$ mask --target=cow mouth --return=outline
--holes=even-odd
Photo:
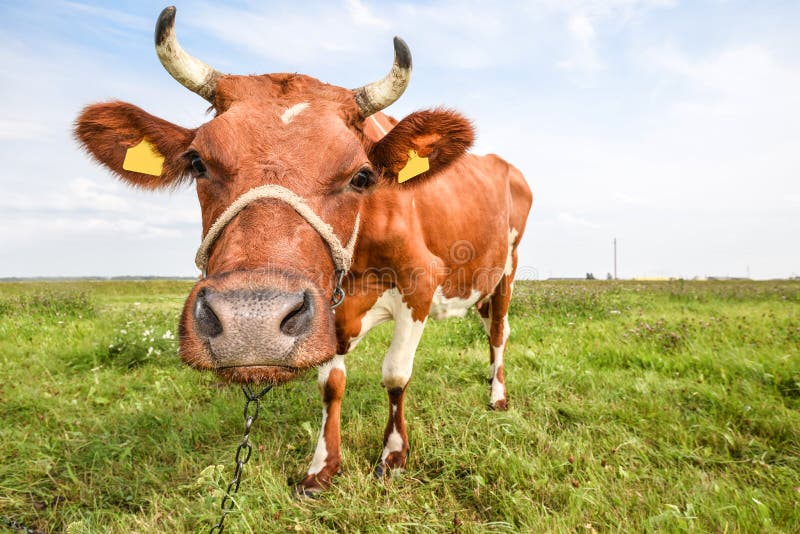
[[[275,365],[238,365],[216,368],[215,371],[222,379],[228,382],[241,384],[256,383],[267,383],[278,384],[290,381],[302,375],[307,369],[295,367]]]

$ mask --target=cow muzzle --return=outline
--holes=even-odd
[[[336,352],[333,319],[326,293],[309,280],[275,271],[258,271],[234,271],[208,277],[196,285],[186,302],[180,323],[181,355],[184,361],[197,368],[213,370],[225,378],[237,382],[269,381],[274,383],[287,381],[304,370],[324,362]]]
[[[273,290],[216,292],[205,288],[197,294],[193,310],[196,332],[203,342],[207,343],[213,355],[217,369],[258,365],[284,366],[290,359],[297,342],[303,339],[312,329],[315,305],[308,291],[288,292]]]

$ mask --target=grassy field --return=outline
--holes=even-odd
[[[800,532],[800,282],[613,282],[517,284],[506,373],[511,409],[504,413],[488,411],[488,347],[477,317],[429,323],[419,350],[406,404],[411,447],[407,472],[383,483],[370,475],[380,452],[387,405],[380,382],[380,363],[390,339],[390,324],[377,329],[348,358],[348,389],[343,409],[343,474],[319,500],[297,500],[290,489],[309,465],[321,416],[314,374],[269,392],[251,438],[258,447],[245,470],[237,511],[226,521],[230,532],[682,532]],[[182,366],[177,356],[176,322],[189,282],[0,283],[0,514],[48,532],[179,532],[204,530],[217,516],[220,494],[232,472],[233,456],[242,431],[242,392]]]

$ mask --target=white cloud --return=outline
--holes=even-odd
[[[138,16],[119,10],[89,5],[77,2],[66,1],[63,5],[68,8],[81,14],[101,19],[105,23],[109,22],[117,25],[136,30],[149,31],[153,28],[153,22],[142,16]]]
[[[70,181],[64,190],[51,190],[44,192],[29,193],[11,192],[0,199],[0,220],[5,227],[12,227],[16,230],[5,237],[8,241],[32,240],[59,235],[128,235],[135,239],[146,239],[183,236],[192,239],[200,225],[199,209],[171,205],[167,200],[153,196],[150,201],[138,197],[134,203],[132,197],[147,195],[129,190],[122,185],[111,180],[99,181],[80,178]],[[186,228],[191,228],[191,233],[186,235]]]
[[[390,23],[383,19],[374,15],[371,10],[360,0],[347,0],[347,9],[355,23],[368,26],[376,26],[380,28],[386,28],[390,27]]]
[[[603,64],[599,58],[596,48],[595,29],[590,19],[585,14],[577,14],[570,17],[567,22],[567,27],[568,33],[571,38],[571,46],[572,50],[569,57],[558,62],[559,67],[572,71],[582,71],[587,73],[591,73],[602,68]]]

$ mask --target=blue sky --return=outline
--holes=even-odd
[[[612,238],[618,238],[620,276],[751,275],[758,278],[800,276],[800,1],[538,0],[523,2],[378,2],[345,0],[324,2],[178,2],[177,32],[185,49],[223,71],[235,73],[300,72],[350,88],[382,76],[391,65],[391,36],[402,35],[413,50],[414,73],[410,89],[388,112],[400,118],[413,110],[445,104],[460,110],[474,120],[479,132],[475,153],[496,152],[522,169],[535,193],[534,208],[521,249],[522,274],[527,277],[603,275],[612,269]],[[71,123],[84,104],[111,99],[127,100],[167,120],[193,127],[207,119],[205,102],[173,81],[160,65],[153,50],[153,26],[164,3],[4,2],[0,5],[0,88],[0,156],[5,164],[0,179],[0,276],[161,275],[195,275],[193,256],[200,239],[199,208],[192,187],[168,194],[133,191],[120,184],[80,152],[71,137]]]

